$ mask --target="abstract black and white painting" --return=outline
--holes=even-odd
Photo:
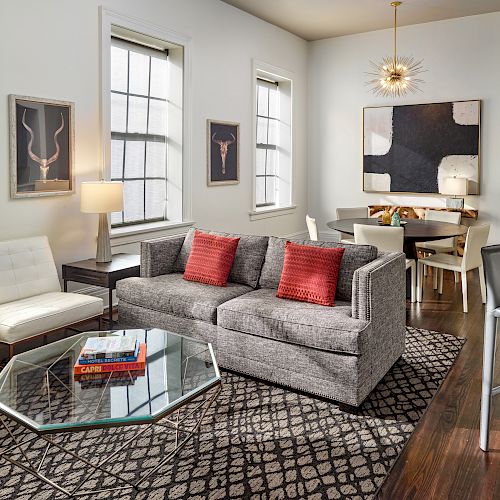
[[[379,107],[366,107],[363,111],[363,127],[364,131],[363,152],[363,173],[364,191],[376,192],[441,193],[444,179],[451,177],[467,178],[467,193],[471,195],[479,194],[480,100],[441,103]]]

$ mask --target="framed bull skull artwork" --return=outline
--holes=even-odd
[[[9,99],[10,115],[10,159],[11,181],[11,198],[17,198],[62,195],[74,193],[73,167],[74,159],[74,103],[38,98],[10,95]]]
[[[239,124],[237,123],[207,120],[207,144],[208,166],[208,186],[239,184]]]

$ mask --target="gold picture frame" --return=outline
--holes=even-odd
[[[469,181],[469,186],[473,188],[469,190],[468,195],[480,195],[481,173],[481,115],[482,101],[479,99],[471,99],[469,100],[457,100],[414,104],[370,106],[363,107],[362,114],[362,158],[361,179],[363,191],[366,192],[382,194],[403,195],[432,196],[444,196],[436,190],[435,192],[414,190],[400,190],[370,189],[366,181],[366,173],[370,173],[365,171],[366,145],[365,141],[366,131],[366,114],[367,110],[379,110],[383,108],[392,108],[421,107],[441,105],[452,105],[456,103],[477,103],[477,124],[478,129],[477,134],[477,153],[469,156],[477,156],[477,164],[474,181]]]

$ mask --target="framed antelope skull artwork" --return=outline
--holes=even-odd
[[[10,159],[11,181],[11,198],[50,196],[70,194],[74,193],[73,167],[74,159],[74,103],[68,102],[13,95],[9,95],[10,119]]]
[[[237,123],[207,120],[207,145],[208,167],[208,186],[239,184],[239,124]]]

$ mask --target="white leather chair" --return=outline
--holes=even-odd
[[[317,241],[318,239],[318,233],[317,229],[316,220],[315,218],[312,218],[308,215],[306,215],[306,224],[308,229],[309,235],[311,241]]]
[[[0,342],[8,345],[10,358],[14,352],[14,345],[30,338],[46,334],[51,331],[60,329],[81,321],[100,316],[103,311],[103,301],[99,298],[81,294],[61,292],[60,283],[47,237],[41,236],[0,242]]]
[[[390,227],[374,226],[359,224],[354,224],[354,239],[356,244],[364,244],[376,246],[379,251],[388,252],[403,252],[404,242],[404,227]],[[416,302],[416,263],[414,259],[406,259],[406,269],[411,269],[411,302]]]
[[[450,253],[457,255],[457,237],[452,237],[441,240],[417,243],[417,249],[427,254]],[[456,224],[460,224],[461,220],[461,212],[451,212],[428,209],[425,213],[425,220],[429,220],[452,223]],[[433,278],[433,285],[434,289],[438,289],[438,273],[434,273]],[[459,273],[455,273],[455,282],[459,282]],[[441,269],[439,273],[440,275],[443,271]]]
[[[461,274],[463,302],[463,312],[468,313],[467,286],[467,271],[477,269],[479,273],[482,302],[486,303],[486,293],[484,273],[481,252],[481,248],[487,244],[490,229],[490,225],[477,225],[469,228],[466,239],[463,257],[447,254],[435,254],[422,259],[418,259],[418,302],[422,302],[423,272],[424,265],[440,269],[448,270],[457,272]],[[439,286],[438,293],[442,295],[443,285],[443,276],[441,272],[439,279]]]
[[[350,207],[348,208],[337,208],[336,210],[337,220],[351,219],[356,218],[369,218],[369,211],[368,207]],[[346,233],[341,233],[341,242],[347,244],[355,244],[354,238],[350,235]]]

